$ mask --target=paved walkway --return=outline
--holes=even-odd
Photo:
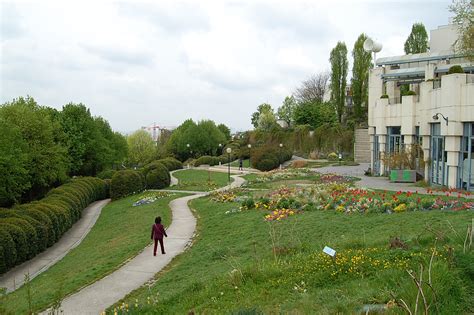
[[[191,245],[196,226],[196,220],[188,206],[189,201],[209,194],[210,193],[200,192],[193,195],[176,199],[169,203],[172,211],[172,222],[167,230],[168,238],[165,238],[165,247],[166,255],[152,256],[153,244],[148,245],[143,251],[120,268],[111,274],[63,300],[61,310],[66,314],[98,314],[150,280],[176,256],[180,254]],[[245,181],[241,178],[233,175],[234,181],[230,186],[231,188],[241,186]],[[218,190],[229,189],[227,186]]]
[[[110,202],[110,198],[105,200],[97,201],[91,204],[82,211],[81,219],[74,224],[53,246],[26,262],[12,269],[0,277],[0,287],[6,288],[8,292],[14,291],[24,284],[24,276],[28,273],[31,279],[39,275],[65,256],[68,252],[80,244],[96,222],[104,206]]]

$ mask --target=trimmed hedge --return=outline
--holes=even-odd
[[[149,189],[161,189],[169,186],[170,184],[170,179],[171,181],[170,175],[167,169],[164,165],[161,165],[149,171],[146,176],[146,188]]]
[[[118,171],[110,169],[109,170],[105,170],[97,174],[97,177],[101,179],[110,179],[114,176],[113,175]]]
[[[82,210],[92,202],[106,197],[106,186],[103,180],[90,177],[84,177],[75,179],[50,191],[45,198],[27,204],[19,205],[11,209],[0,209],[0,275],[13,267],[33,257],[55,243],[80,217]]]
[[[207,165],[213,166],[216,165],[218,165],[220,161],[222,164],[227,162],[228,157],[225,157],[225,162],[223,162],[224,158],[224,156],[218,156],[220,157],[212,156],[202,156],[200,157],[194,161],[194,166]]]
[[[460,73],[464,74],[464,72],[463,68],[459,65],[454,65],[450,67],[448,71],[448,74]]]
[[[116,200],[127,196],[133,194],[143,191],[145,188],[145,177],[141,172],[133,170],[122,170],[115,173],[111,180],[110,189],[110,195],[113,200]]]
[[[287,149],[281,149],[276,147],[266,146],[265,146],[254,149],[252,152],[251,161],[253,167],[261,171],[269,171],[279,167],[280,163],[290,160],[292,156],[292,152]]]
[[[176,159],[172,157],[167,157],[169,158],[166,158],[158,160],[158,162],[161,162],[170,172],[178,169],[182,169],[183,167],[183,163]]]

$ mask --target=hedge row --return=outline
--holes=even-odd
[[[217,165],[220,163],[224,164],[228,162],[228,157],[223,155],[219,156],[202,156],[197,159],[193,162],[193,165],[197,167],[197,166],[204,165],[208,165],[212,166]]]
[[[0,274],[21,263],[33,257],[52,245],[80,218],[82,210],[92,202],[106,197],[106,186],[103,180],[90,177],[76,178],[68,183],[52,190],[41,200],[17,206],[11,209],[0,209]]]
[[[133,194],[143,191],[145,188],[145,177],[140,171],[132,170],[122,170],[116,172],[113,176],[110,183],[110,197],[114,200],[116,200],[127,196]]]
[[[259,147],[252,150],[251,161],[253,167],[261,171],[268,171],[277,168],[282,163],[291,159],[292,155],[291,151],[285,148],[281,149],[277,147],[263,146],[264,147]]]
[[[182,169],[183,167],[183,163],[178,160],[174,158],[170,157],[169,157],[167,158],[166,158],[158,160],[157,161],[162,163],[170,172],[178,169]]]

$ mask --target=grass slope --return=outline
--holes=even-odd
[[[184,170],[176,172],[173,174],[178,180],[178,185],[171,188],[178,190],[193,191],[208,191],[223,187],[228,184],[228,174],[223,172],[215,172],[204,170],[198,170],[193,169],[189,170]],[[230,181],[233,181],[232,177]]]
[[[463,241],[452,232],[451,225],[461,236],[474,216],[471,211],[453,212],[430,211],[393,214],[346,215],[330,211],[309,211],[289,218],[274,225],[263,220],[263,211],[249,210],[230,214],[225,212],[238,207],[236,203],[215,203],[207,197],[192,201],[192,207],[197,211],[199,235],[193,247],[175,259],[172,265],[157,275],[157,281],[151,289],[145,288],[137,290],[124,299],[131,313],[170,314],[185,314],[192,310],[199,314],[257,314],[261,311],[267,314],[290,313],[294,314],[355,313],[365,304],[387,303],[392,298],[392,294],[413,304],[416,296],[414,285],[404,268],[395,268],[397,260],[391,256],[408,256],[419,251],[428,251],[434,243],[434,232],[444,237],[438,241],[438,246],[455,246]],[[474,277],[472,264],[474,255],[460,255],[456,247],[456,259],[464,259],[465,271],[451,267],[440,256],[435,259],[433,267],[433,283],[441,302],[441,313],[463,313],[472,306],[464,299],[472,289]],[[342,274],[334,277],[314,264],[326,244],[342,253],[346,250],[370,250],[377,247],[394,267],[382,268],[366,276]],[[399,235],[410,247],[409,251],[388,250],[389,238]],[[328,268],[332,268],[332,261],[327,257]],[[395,308],[394,313],[403,313],[400,308]],[[115,306],[118,310],[121,304]]]
[[[67,254],[63,259],[35,278],[29,283],[32,294],[32,311],[36,312],[44,309],[53,303],[58,298],[72,293],[87,285],[92,283],[117,269],[123,262],[139,253],[150,241],[150,228],[156,216],[161,216],[166,226],[170,225],[171,213],[168,203],[174,199],[185,195],[183,194],[173,194],[167,197],[162,198],[151,204],[132,207],[133,202],[137,201],[140,194],[109,203],[102,211],[95,225],[80,245]],[[21,314],[29,313],[27,294],[27,285],[24,286],[5,297],[2,303],[6,313]]]

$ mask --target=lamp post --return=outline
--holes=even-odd
[[[251,166],[251,149],[252,145],[250,144],[248,144],[249,154],[249,169]]]
[[[281,142],[279,145],[280,151],[279,157],[280,171],[282,168],[282,163],[281,159],[282,151],[283,144]]]
[[[226,151],[228,155],[228,182],[230,185],[230,155],[232,151],[232,150],[229,146],[226,150]]]
[[[222,151],[222,145],[223,144],[219,143],[219,154],[220,156],[223,152]],[[221,161],[219,161],[219,167],[221,165]]]
[[[189,142],[186,146],[187,146],[188,151],[189,153],[190,146]],[[189,162],[187,165],[188,170],[190,167]],[[191,157],[189,154],[189,159]]]

